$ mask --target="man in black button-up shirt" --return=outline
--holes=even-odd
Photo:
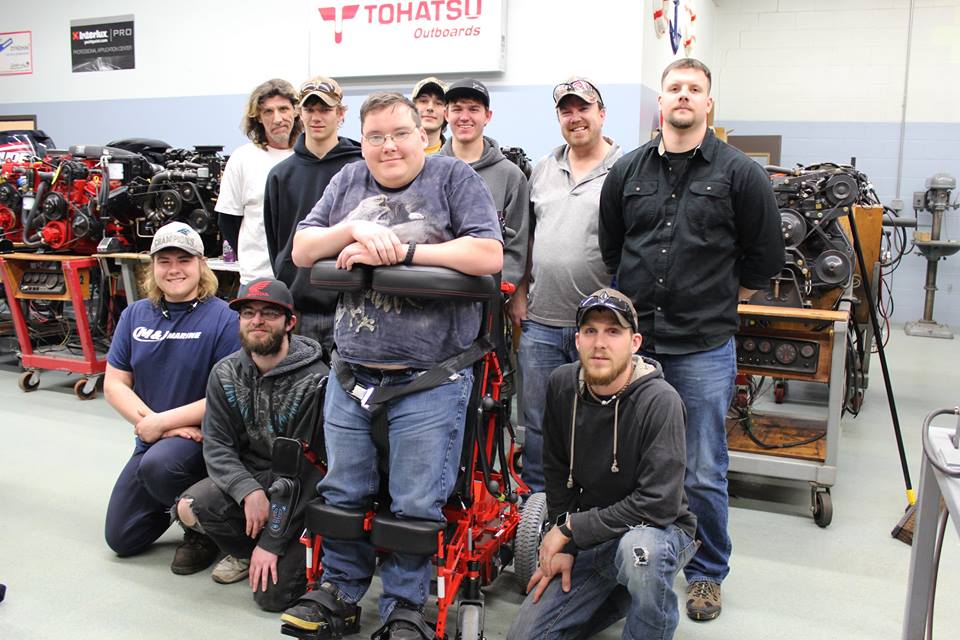
[[[662,135],[618,160],[607,177],[601,192],[599,242],[606,268],[616,275],[618,288],[631,297],[639,314],[639,332],[646,337],[646,353],[662,362],[665,377],[679,392],[688,411],[686,491],[699,522],[698,536],[703,546],[685,570],[688,583],[687,615],[698,620],[711,620],[720,614],[720,584],[729,571],[730,540],[727,531],[727,457],[724,419],[731,396],[736,369],[733,337],[738,327],[737,302],[765,285],[783,267],[785,254],[778,210],[769,180],[763,169],[744,154],[718,140],[705,123],[712,107],[710,70],[696,59],[681,59],[668,66],[663,75],[659,106],[663,118]]]

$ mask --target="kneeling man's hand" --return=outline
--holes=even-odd
[[[249,574],[249,581],[252,591],[256,592],[259,586],[261,591],[266,592],[268,587],[268,578],[272,578],[272,584],[276,585],[278,581],[277,566],[278,556],[271,552],[265,550],[258,545],[254,550],[250,559]]]
[[[561,587],[564,592],[569,592],[571,585],[571,573],[575,558],[573,555],[565,553],[556,553],[551,556],[550,562],[546,565],[542,564],[538,567],[527,586],[527,593],[533,592],[533,602],[537,603],[550,582],[559,572],[561,576]]]

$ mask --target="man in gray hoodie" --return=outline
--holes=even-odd
[[[496,140],[483,135],[485,127],[491,120],[493,115],[488,89],[478,80],[466,78],[453,83],[447,88],[445,114],[452,136],[437,153],[459,158],[471,166],[483,179],[491,193],[502,225],[509,229],[504,235],[504,254],[502,280],[518,285],[526,267],[529,223],[529,191],[527,179],[519,167],[504,156]]]
[[[264,530],[270,516],[270,501],[266,493],[273,480],[271,471],[273,443],[280,436],[297,439],[322,453],[321,424],[324,380],[329,370],[322,360],[322,348],[314,340],[292,333],[296,324],[292,296],[284,282],[263,277],[244,285],[230,305],[239,312],[242,349],[219,361],[211,372],[207,387],[207,406],[202,426],[204,459],[210,476],[189,488],[177,501],[176,516],[185,527],[204,532],[239,565],[233,573],[241,578],[247,570],[255,601],[264,610],[280,612],[307,590],[299,539],[303,526],[303,512],[308,496],[298,502],[284,531]],[[315,487],[319,472],[304,481],[303,487]]]
[[[672,639],[679,617],[677,598],[672,588],[674,577],[696,552],[696,518],[688,509],[684,486],[685,450],[684,409],[678,393],[665,381],[658,362],[635,354],[643,341],[637,330],[637,316],[630,299],[613,289],[601,289],[584,299],[578,307],[576,345],[580,362],[559,366],[550,376],[544,420],[544,469],[549,520],[556,523],[540,543],[540,565],[527,586],[529,594],[509,632],[508,640],[586,637],[626,617],[623,637]]]

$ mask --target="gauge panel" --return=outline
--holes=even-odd
[[[762,337],[737,335],[736,340],[738,365],[768,369],[774,371],[797,372],[813,374],[817,372],[820,346],[818,342],[764,336]]]

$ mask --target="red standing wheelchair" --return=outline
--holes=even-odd
[[[438,381],[472,363],[475,380],[468,409],[457,483],[443,510],[446,522],[397,519],[390,511],[385,481],[386,427],[374,421],[373,432],[381,469],[381,497],[368,512],[354,512],[325,504],[316,494],[316,486],[300,487],[303,469],[324,468],[323,448],[280,438],[274,448],[275,483],[271,489],[272,518],[267,531],[284,531],[288,514],[299,512],[305,500],[305,530],[301,538],[306,550],[307,597],[321,585],[323,538],[347,540],[366,538],[382,553],[398,552],[434,556],[438,617],[433,629],[435,639],[446,639],[450,607],[458,605],[455,638],[466,640],[483,639],[483,587],[490,584],[511,562],[523,588],[536,568],[538,548],[546,517],[546,506],[541,493],[531,498],[521,512],[520,497],[530,493],[514,466],[516,447],[511,417],[515,373],[509,356],[511,327],[504,320],[502,306],[505,294],[512,293],[512,285],[500,285],[494,276],[468,276],[446,268],[417,266],[357,267],[350,271],[337,269],[333,260],[317,262],[312,271],[310,283],[320,288],[348,291],[367,290],[403,297],[481,302],[483,317],[480,334],[469,350],[445,370],[432,369],[422,375]],[[281,633],[305,640],[335,638],[359,631],[359,612],[346,626],[336,629],[326,627],[313,631],[284,622]],[[327,384],[341,384],[336,361]],[[366,398],[375,405],[377,398]]]

